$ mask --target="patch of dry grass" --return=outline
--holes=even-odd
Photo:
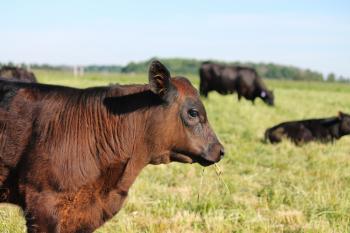
[[[206,168],[203,176],[203,168],[198,165],[171,164],[169,165],[149,166],[143,171],[134,184],[124,207],[119,214],[95,232],[101,233],[112,232],[150,232],[154,233],[173,232],[313,232],[350,232],[350,136],[342,139],[333,144],[323,145],[316,142],[298,148],[287,141],[277,145],[262,143],[262,137],[266,128],[283,121],[302,118],[334,116],[338,110],[350,113],[350,86],[345,84],[335,84],[270,81],[269,86],[273,87],[276,97],[276,107],[272,108],[257,100],[255,106],[244,100],[239,103],[236,96],[221,96],[212,92],[208,99],[203,100],[213,127],[225,145],[226,155],[219,165],[222,171],[219,177],[214,166]],[[125,83],[146,82],[148,75],[107,75],[89,74],[81,78],[75,78],[68,74],[41,71],[37,73],[40,81],[83,87],[120,82]],[[0,232],[24,232],[24,221],[18,209],[6,206],[0,206]],[[190,78],[198,85],[196,76]]]

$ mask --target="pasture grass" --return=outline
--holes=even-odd
[[[245,100],[238,102],[235,95],[221,96],[215,93],[209,93],[209,99],[203,99],[210,122],[225,146],[227,156],[218,164],[222,172],[219,178],[214,165],[204,169],[196,164],[181,164],[175,163],[167,165],[149,166],[143,171],[132,187],[123,209],[111,220],[95,232],[101,233],[114,232],[147,232],[151,233],[176,232],[214,232],[218,233],[235,232],[350,232],[350,137],[345,137],[335,143],[326,145],[314,143],[298,147],[287,141],[277,145],[268,144],[263,141],[264,129],[283,121],[305,118],[334,116],[340,110],[350,113],[350,85],[311,82],[267,81],[268,86],[275,90],[276,106],[272,108],[257,100],[255,106]],[[147,83],[147,74],[122,75],[118,74],[87,74],[76,79],[71,73],[42,71],[36,72],[40,82],[82,87],[105,85],[111,83]],[[24,220],[20,209],[3,203],[0,207],[0,232],[25,232]],[[194,76],[189,78],[198,86],[198,78]]]

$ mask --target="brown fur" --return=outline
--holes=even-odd
[[[198,162],[205,166],[218,162],[223,155],[223,148],[209,125],[205,111],[197,93],[188,80],[181,78],[171,79],[168,71],[160,62],[154,61],[150,68],[150,84],[81,89],[35,84],[20,84],[0,81],[1,101],[0,123],[8,124],[11,115],[15,116],[14,120],[24,125],[21,135],[11,133],[21,131],[15,126],[0,131],[1,158],[13,158],[9,171],[5,174],[0,174],[3,180],[2,190],[7,190],[1,201],[10,202],[20,205],[25,211],[28,229],[29,232],[91,232],[113,216],[120,210],[130,187],[142,169],[148,164],[168,163],[172,161],[185,162]],[[5,137],[19,139],[19,146],[10,140],[1,140]],[[189,115],[193,108],[199,113],[196,117]],[[10,155],[10,148],[16,148],[15,155]]]

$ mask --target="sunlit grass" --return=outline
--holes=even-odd
[[[276,97],[276,107],[269,107],[258,100],[255,105],[245,100],[238,102],[235,95],[221,96],[212,92],[207,99],[203,100],[213,127],[225,146],[226,156],[219,164],[222,172],[219,179],[214,166],[203,169],[200,165],[177,164],[149,166],[142,172],[131,189],[125,205],[121,212],[97,231],[101,233],[112,232],[270,232],[350,232],[350,135],[332,144],[323,145],[314,142],[299,148],[287,141],[277,145],[266,144],[262,140],[265,129],[282,121],[312,117],[324,117],[336,115],[339,110],[350,113],[350,85],[340,84],[269,81],[268,86],[274,89]],[[118,74],[88,74],[83,77],[75,78],[70,73],[39,71],[35,72],[41,82],[80,87],[103,85],[111,83],[147,83],[147,74],[122,75]],[[24,220],[18,209],[7,206],[0,206],[0,232],[24,232]],[[198,86],[198,80],[195,76],[190,78]]]

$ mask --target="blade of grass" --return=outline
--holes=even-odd
[[[231,193],[231,192],[226,182],[223,180],[222,175],[222,171],[220,167],[216,164],[214,164],[215,169],[216,173],[219,178],[219,179],[223,184],[226,189],[226,190],[230,195]]]

